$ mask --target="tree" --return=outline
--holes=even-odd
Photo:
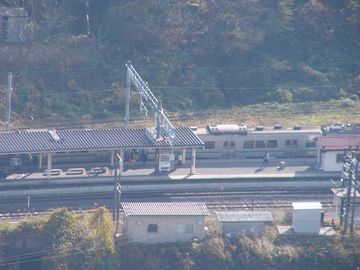
[[[90,246],[90,242],[85,240],[85,234],[86,226],[83,225],[79,216],[73,212],[71,212],[64,208],[60,208],[53,213],[44,227],[44,232],[45,244],[50,252],[42,259],[44,260],[43,269],[79,269],[79,266],[84,264],[81,260],[81,256],[87,252]],[[73,256],[78,255],[80,256]]]
[[[95,212],[90,221],[90,226],[92,230],[92,236],[94,241],[95,255],[91,264],[92,269],[96,270],[109,269],[115,269],[116,265],[115,254],[114,231],[114,226],[111,215],[108,209],[104,207],[99,207]]]

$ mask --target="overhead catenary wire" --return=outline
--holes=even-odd
[[[347,84],[335,84],[313,85],[281,85],[265,86],[243,87],[227,87],[205,86],[173,86],[169,85],[167,86],[155,85],[151,87],[158,89],[164,89],[187,90],[245,90],[243,91],[250,90],[269,90],[282,87],[289,88],[323,88],[346,87],[360,87],[360,83],[353,84],[352,82]],[[58,96],[67,95],[84,95],[106,93],[112,93],[120,90],[120,86],[119,88],[91,90],[87,91],[88,90],[77,91],[61,92],[57,92],[43,91],[36,94],[16,94],[17,97],[26,97],[53,96],[60,95]],[[136,95],[134,92],[133,96]]]

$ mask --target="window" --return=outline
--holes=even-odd
[[[230,149],[234,149],[235,147],[235,141],[230,141]]]
[[[315,148],[316,146],[316,141],[312,140],[306,140],[305,147],[308,148]]]
[[[224,149],[228,149],[229,147],[229,142],[228,141],[224,141],[223,146]]]
[[[268,140],[267,143],[266,147],[269,148],[277,148],[277,140]]]
[[[206,149],[215,149],[215,142],[213,141],[206,141],[204,142],[205,148]]]
[[[154,232],[154,233],[158,232],[158,225],[156,224],[149,224],[148,227],[148,232]]]
[[[297,148],[297,140],[286,140],[285,147],[290,148]]]
[[[262,140],[257,140],[259,141],[255,141],[255,148],[265,148],[265,142]]]
[[[250,140],[252,141],[244,141],[243,148],[248,149],[254,148],[254,141]]]

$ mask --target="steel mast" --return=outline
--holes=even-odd
[[[148,109],[147,106],[155,113],[156,135],[156,139],[158,139],[162,136],[172,144],[173,140],[175,137],[175,129],[174,127],[165,115],[162,106],[162,102],[156,98],[149,88],[147,83],[142,80],[142,79],[130,62],[126,63],[127,71],[127,80],[125,114],[125,127],[128,128],[129,124],[129,114],[130,92],[130,88],[132,83],[138,92],[140,96],[140,108],[147,113]]]

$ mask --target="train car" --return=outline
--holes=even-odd
[[[265,152],[269,152],[272,157],[316,157],[317,153],[315,138],[322,135],[320,128],[316,127],[302,127],[298,126],[290,128],[285,128],[280,125],[276,125],[273,127],[259,127],[249,128],[244,125],[209,125],[205,128],[194,128],[194,132],[202,139],[205,145],[203,150],[198,151],[197,158],[260,158],[264,156]]]

